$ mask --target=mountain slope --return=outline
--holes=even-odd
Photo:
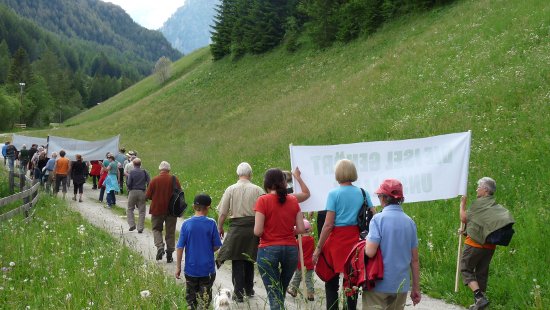
[[[177,10],[164,24],[159,31],[163,33],[172,46],[186,55],[199,48],[206,46],[210,44],[210,40],[212,28],[211,27],[215,13],[215,8],[220,2],[220,0],[187,0],[184,5]]]
[[[550,300],[545,290],[550,284],[548,265],[548,240],[550,214],[546,208],[545,195],[550,177],[548,152],[550,145],[548,118],[550,107],[550,4],[542,0],[511,1],[499,0],[466,0],[432,12],[400,19],[388,24],[371,37],[321,51],[304,49],[290,55],[281,49],[262,56],[246,56],[237,62],[226,59],[213,63],[206,48],[191,54],[174,64],[174,78],[162,88],[150,77],[101,105],[68,121],[64,129],[32,133],[39,135],[51,134],[93,139],[119,134],[124,147],[137,150],[146,168],[155,172],[160,160],[169,160],[175,173],[183,179],[188,196],[207,191],[217,202],[225,188],[235,180],[234,168],[241,161],[249,161],[255,170],[255,183],[261,183],[261,174],[270,166],[289,167],[288,144],[317,145],[414,138],[472,130],[469,193],[474,195],[475,181],[483,176],[491,176],[498,181],[497,199],[514,213],[517,233],[509,248],[498,248],[493,259],[488,292],[492,309],[510,309],[543,308]],[[415,220],[419,229],[422,291],[463,305],[471,304],[471,293],[463,287],[458,294],[453,294],[458,220],[458,198],[446,201],[406,204],[405,209]]]
[[[180,53],[173,49],[159,31],[149,30],[136,24],[124,10],[118,6],[97,0],[0,0],[0,2],[12,8],[19,14],[33,21],[40,26],[52,32],[60,34],[70,38],[75,38],[115,47],[120,53],[128,53],[128,57],[138,57],[153,63],[163,55],[173,60],[181,57]]]

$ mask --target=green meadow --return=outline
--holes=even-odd
[[[173,278],[167,277],[163,269],[155,263],[146,261],[139,253],[131,250],[120,241],[90,224],[77,213],[69,210],[65,202],[43,195],[33,213],[32,221],[24,221],[21,215],[0,223],[0,234],[2,238],[2,246],[0,250],[1,277],[0,282],[0,304],[2,309],[157,309],[185,308],[183,287],[177,284]]]
[[[160,160],[168,160],[183,183],[188,200],[200,191],[211,194],[216,205],[225,188],[236,180],[235,169],[240,161],[249,161],[255,170],[255,182],[260,184],[263,172],[270,167],[290,168],[288,145],[322,145],[415,138],[472,130],[472,139],[469,177],[469,196],[475,195],[475,181],[486,175],[497,180],[497,201],[511,210],[516,220],[516,234],[509,247],[498,247],[491,266],[488,293],[492,309],[545,309],[550,302],[550,244],[548,240],[550,216],[545,200],[550,179],[550,124],[550,2],[543,0],[465,0],[425,13],[408,15],[388,24],[371,36],[323,50],[312,49],[304,38],[298,52],[288,53],[282,48],[260,56],[246,56],[237,61],[229,59],[213,62],[208,49],[202,49],[174,63],[171,80],[160,86],[153,75],[112,98],[69,120],[59,129],[28,132],[37,136],[56,135],[97,141],[120,133],[122,146],[138,151],[146,169],[155,172]],[[466,287],[454,294],[459,198],[445,201],[406,204],[406,211],[417,222],[420,240],[421,286],[425,294],[466,306],[472,303],[472,295]]]

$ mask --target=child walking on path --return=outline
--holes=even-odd
[[[189,309],[208,309],[212,298],[212,288],[216,275],[214,256],[214,252],[218,250],[222,245],[215,220],[207,217],[208,211],[211,204],[211,198],[205,194],[200,194],[195,197],[193,206],[195,211],[195,215],[184,222],[181,227],[179,240],[177,244],[176,272],[175,274],[176,278],[180,279],[181,273],[181,264],[184,248],[185,250],[185,265],[184,272],[186,283],[186,299]]]
[[[305,281],[307,289],[307,300],[314,301],[314,290],[313,275],[314,267],[312,257],[315,247],[315,243],[314,238],[310,235],[311,229],[311,225],[308,220],[304,219],[303,221],[307,233],[302,235],[302,246],[303,250],[304,264],[306,268],[306,272]],[[292,280],[287,291],[291,296],[296,297],[302,279],[301,262],[300,257],[299,259],[298,266],[295,272]]]

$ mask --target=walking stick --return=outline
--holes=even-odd
[[[461,223],[459,234],[458,248],[457,257],[456,269],[455,282],[455,287],[454,289],[455,293],[458,292],[459,285],[460,267],[460,259],[462,244],[462,240],[464,227],[464,223]]]

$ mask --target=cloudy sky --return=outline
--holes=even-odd
[[[183,6],[185,0],[103,0],[101,1],[113,3],[120,6],[139,24],[147,28],[156,30],[160,28],[163,24],[179,7]]]

